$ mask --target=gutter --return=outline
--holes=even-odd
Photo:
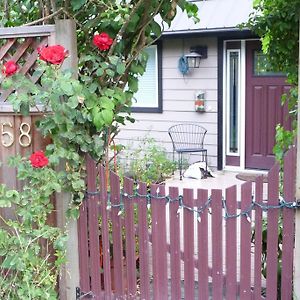
[[[240,29],[236,27],[225,27],[223,28],[216,28],[194,29],[189,29],[173,31],[164,31],[162,34],[161,38],[180,38],[190,36],[213,36],[218,37],[227,36],[248,37],[257,37],[257,35],[256,35],[247,28],[243,29]]]

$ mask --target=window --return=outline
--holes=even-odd
[[[149,56],[145,73],[139,78],[139,88],[138,92],[134,95],[132,107],[132,112],[162,112],[162,64],[161,57],[162,55],[161,44],[157,44],[149,47],[146,50]]]
[[[240,76],[240,50],[228,50],[227,53],[227,97],[228,101],[227,110],[228,121],[227,142],[227,155],[238,155],[239,149],[239,115],[240,95],[239,97],[240,89],[240,84],[239,80]]]
[[[285,76],[285,74],[281,72],[275,72],[270,65],[265,54],[261,51],[254,51],[254,75],[257,76]]]

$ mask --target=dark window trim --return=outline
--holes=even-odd
[[[158,83],[158,106],[156,107],[131,107],[131,112],[138,113],[161,113],[163,112],[162,91],[162,41],[157,41],[154,45],[158,46],[157,47],[157,55],[158,79],[157,77]]]
[[[218,129],[217,136],[217,169],[222,171],[223,167],[223,54],[224,48],[223,44],[225,38],[218,38],[218,92],[218,118],[217,131]]]

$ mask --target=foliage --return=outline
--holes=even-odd
[[[300,1],[298,0],[287,1],[283,0],[254,0],[254,11],[246,25],[255,32],[262,38],[263,51],[267,54],[269,61],[275,70],[282,71],[286,73],[291,84],[297,84],[298,60],[299,19]]]
[[[299,53],[298,51],[299,43],[299,23],[300,1],[296,0],[287,1],[283,0],[254,0],[254,12],[250,15],[250,19],[245,25],[261,37],[263,50],[266,55],[270,64],[275,71],[280,71],[286,73],[288,83],[293,86],[288,96],[286,95],[282,98],[283,102],[288,101],[289,109],[293,120],[296,119],[298,92],[297,94]],[[276,144],[274,151],[277,159],[282,160],[282,154],[288,149],[287,145],[292,145],[295,139],[291,138],[296,136],[296,122],[293,122],[293,130],[289,131],[277,126],[278,132],[276,136]]]
[[[136,180],[142,181],[148,184],[153,183],[159,183],[163,182],[166,178],[170,177],[176,169],[176,163],[169,159],[165,149],[157,144],[154,139],[149,138],[145,138],[135,149],[131,150],[129,149],[126,159],[129,161],[129,166],[126,171],[129,176]]]
[[[53,192],[66,191],[71,193],[73,198],[68,212],[71,217],[78,217],[78,208],[84,195],[84,155],[90,155],[97,161],[105,162],[108,168],[108,153],[121,124],[135,121],[130,117],[131,100],[138,87],[138,77],[144,73],[147,61],[147,55],[143,50],[159,38],[163,27],[153,18],[160,17],[167,25],[172,21],[179,6],[196,19],[197,11],[196,5],[185,0],[115,0],[111,1],[101,0],[53,0],[49,1],[5,0],[0,3],[0,22],[2,26],[17,26],[25,23],[38,24],[53,23],[56,18],[70,18],[75,20],[78,28],[77,32],[79,60],[79,75],[74,70],[60,71],[60,65],[48,65],[44,62],[40,63],[33,76],[39,78],[37,86],[21,74],[12,75],[1,82],[1,89],[16,88],[8,100],[12,103],[16,111],[28,116],[31,107],[41,110],[44,117],[36,125],[44,136],[51,136],[52,144],[47,146],[47,152],[50,164],[55,167],[60,166],[61,171],[54,171],[47,167],[28,171],[28,161],[19,165],[19,180],[28,179],[22,191],[7,191],[3,186],[2,205],[16,205],[16,213],[21,216],[15,220],[4,220],[13,231],[1,229],[1,256],[5,256],[3,267],[9,267],[10,271],[3,281],[4,286],[1,290],[4,299],[14,286],[15,295],[8,299],[56,299],[54,288],[59,267],[63,261],[64,237],[58,229],[46,224],[47,217],[53,209],[49,199]],[[106,33],[113,41],[108,47],[95,47],[92,42],[94,34]],[[45,238],[55,248],[56,262],[51,264],[48,248],[45,255],[39,241]]]
[[[276,141],[276,145],[275,145],[273,150],[277,161],[279,161],[281,163],[281,167],[283,167],[283,161],[284,155],[289,148],[290,145],[293,144],[294,140],[294,136],[293,132],[285,130],[282,126],[278,124],[276,127],[276,137],[275,135]]]
[[[168,0],[160,1],[156,0],[106,1],[99,0],[91,1],[86,0],[78,1],[51,1],[47,4],[33,6],[28,0],[3,2],[6,17],[2,21],[4,26],[20,25],[32,18],[36,19],[38,15],[45,16],[42,21],[53,22],[53,18],[46,18],[53,13],[57,13],[54,18],[67,16],[74,19],[78,27],[77,31],[79,59],[79,81],[69,82],[72,76],[52,71],[48,68],[43,70],[42,85],[42,100],[47,101],[47,97],[51,95],[49,106],[55,111],[54,116],[47,116],[45,121],[41,122],[39,126],[44,134],[50,133],[57,142],[59,146],[54,142],[55,148],[59,148],[66,155],[75,148],[80,153],[87,153],[108,165],[108,152],[119,130],[119,125],[134,121],[130,114],[132,97],[138,89],[138,79],[145,71],[147,60],[147,54],[143,50],[157,40],[161,35],[163,26],[162,21],[169,25],[176,14],[177,7],[186,10],[187,14],[197,20],[197,9],[196,5],[185,0]],[[40,99],[40,90],[36,87],[32,94],[33,87],[24,97],[22,86],[18,86],[18,95],[12,96],[10,100],[23,112],[28,113],[29,106],[34,106]],[[105,49],[95,47],[92,42],[94,34],[105,35],[112,39],[112,43]],[[156,17],[160,17],[161,21],[157,21]],[[22,10],[22,14],[16,13]]]
[[[0,187],[0,208],[12,208],[15,216],[14,218],[7,218],[0,216],[2,225],[0,228],[0,257],[2,262],[0,266],[0,272],[1,276],[0,285],[0,298],[13,300],[42,299],[57,299],[56,290],[56,284],[59,268],[64,261],[65,255],[65,242],[66,238],[62,230],[56,227],[49,225],[48,220],[49,216],[53,210],[53,205],[51,201],[51,196],[56,192],[60,192],[62,187],[63,173],[54,171],[51,167],[33,168],[28,160],[18,156],[10,160],[10,166],[18,168],[18,178],[21,182],[23,186],[21,191],[13,190],[9,190],[3,183]]]
[[[8,99],[16,111],[20,111],[24,115],[28,115],[31,107],[35,107],[39,110],[43,107],[44,118],[38,121],[37,125],[39,129],[44,136],[51,136],[52,144],[47,146],[47,150],[50,162],[55,165],[58,165],[60,161],[65,161],[67,165],[63,174],[64,190],[72,193],[73,200],[68,214],[76,218],[78,214],[77,206],[84,197],[83,191],[85,186],[83,168],[84,154],[88,152],[94,157],[99,159],[99,153],[103,153],[103,144],[100,138],[96,133],[96,128],[91,126],[91,111],[88,107],[88,102],[93,100],[97,96],[90,94],[88,88],[77,80],[72,78],[72,74],[69,71],[61,72],[57,66],[51,65],[41,62],[39,66],[35,72],[42,74],[40,81],[40,87],[32,82],[23,75],[18,74],[4,80],[3,84],[6,88],[10,88],[13,84],[17,91],[11,95]],[[86,102],[81,104],[86,97]],[[21,89],[23,93],[17,93]],[[78,105],[82,108],[77,110]],[[52,113],[45,113],[50,110]]]

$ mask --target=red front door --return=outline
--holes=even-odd
[[[246,168],[263,169],[270,169],[273,165],[275,161],[273,153],[273,149],[275,142],[275,128],[278,123],[284,124],[288,129],[290,126],[290,122],[288,119],[288,110],[287,105],[281,107],[281,95],[289,91],[289,86],[285,81],[286,77],[281,74],[269,72],[264,57],[260,51],[261,47],[259,41],[248,41],[246,48],[246,114],[246,132],[246,145],[245,162]]]

